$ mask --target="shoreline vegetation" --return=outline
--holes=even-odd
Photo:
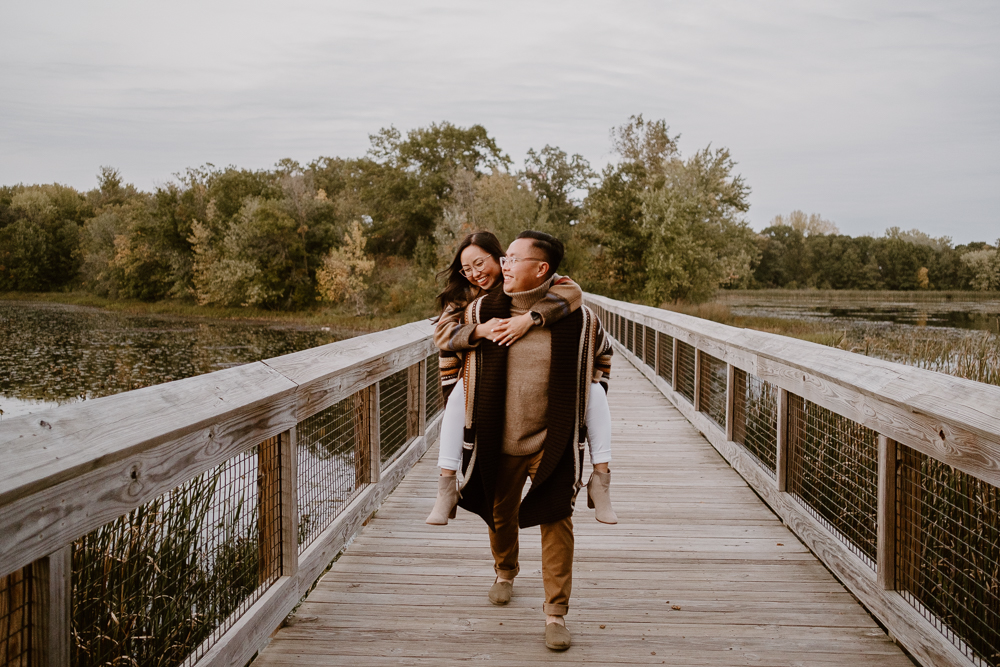
[[[370,148],[362,157],[319,157],[307,164],[284,158],[268,170],[209,165],[185,169],[147,193],[128,183],[115,167],[101,166],[94,189],[83,191],[57,183],[0,185],[0,292],[79,292],[130,302],[180,302],[220,308],[246,308],[250,318],[266,317],[261,311],[300,312],[307,321],[326,309],[341,320],[366,328],[425,317],[438,289],[435,273],[449,264],[460,241],[472,231],[490,230],[506,245],[524,228],[548,232],[565,242],[566,254],[559,272],[571,276],[587,291],[635,303],[706,303],[719,292],[752,288],[974,292],[1000,289],[1000,242],[990,239],[955,245],[952,239],[889,226],[882,235],[848,236],[819,214],[797,211],[774,217],[762,232],[751,229],[748,218],[750,189],[728,149],[710,146],[686,155],[664,120],[648,121],[638,114],[610,132],[614,161],[597,173],[583,156],[552,146],[528,150],[520,169],[480,124],[462,128],[446,121],[404,132],[390,126],[370,135]],[[175,305],[156,307],[193,312]]]

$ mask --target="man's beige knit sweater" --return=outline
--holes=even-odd
[[[547,432],[548,389],[551,358],[551,333],[548,328],[535,326],[509,348],[507,366],[506,412],[503,442],[503,453],[509,455],[524,456],[536,453],[542,448]],[[512,298],[511,316],[523,315],[548,291],[552,282],[551,278],[540,286],[530,291],[507,294]]]

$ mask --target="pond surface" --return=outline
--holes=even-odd
[[[897,296],[880,292],[867,296],[833,295],[813,296],[808,293],[789,292],[788,296],[771,292],[760,294],[748,291],[723,293],[719,300],[729,306],[732,314],[740,316],[773,317],[827,322],[839,327],[848,327],[866,323],[888,325],[899,325],[903,327],[934,328],[970,331],[984,331],[1000,335],[1000,300],[993,298],[957,298],[950,296],[921,295],[917,298],[908,298],[904,292]]]
[[[60,405],[198,375],[333,342],[343,337],[317,326],[307,327],[282,323],[218,320],[152,315],[129,315],[80,306],[0,300],[0,420]]]

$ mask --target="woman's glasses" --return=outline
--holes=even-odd
[[[471,266],[462,266],[460,273],[467,278],[471,278],[474,273],[482,273],[485,266],[486,260],[489,256],[487,255],[478,258],[472,262]],[[503,259],[501,256],[501,263]]]

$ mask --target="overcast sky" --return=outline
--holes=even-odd
[[[797,209],[821,214],[850,234],[881,234],[889,225],[952,237],[957,243],[1000,238],[1000,2],[900,0],[649,2],[328,2],[144,2],[31,0],[0,5],[0,184],[58,182],[89,190],[100,165],[115,165],[129,182],[148,190],[171,179],[172,174],[204,163],[266,169],[285,156],[306,162],[319,156],[360,156],[368,148],[368,134],[391,124],[404,131],[444,119],[460,125],[483,124],[519,166],[527,149],[549,144],[584,155],[597,168],[611,161],[609,130],[635,114],[667,121],[686,155],[708,144],[728,147],[752,190],[750,221],[759,230],[775,215]]]

